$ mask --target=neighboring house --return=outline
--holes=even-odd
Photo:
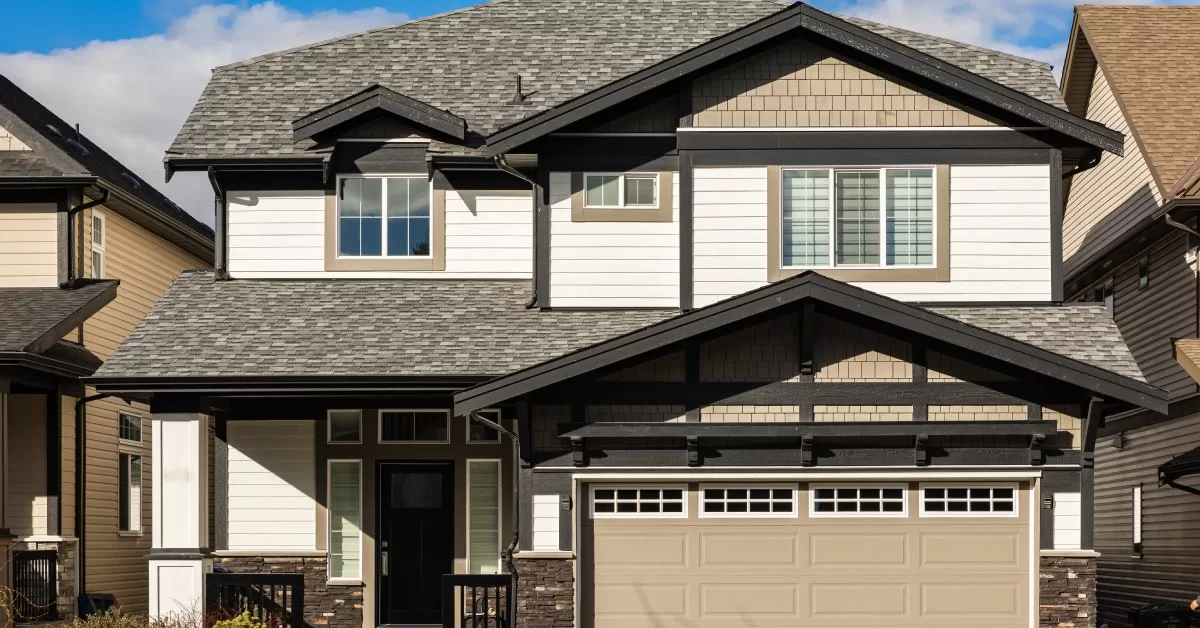
[[[217,196],[218,253],[214,272],[185,273],[90,381],[99,390],[151,405],[155,440],[150,612],[162,615],[274,585],[276,611],[300,622],[336,626],[427,625],[510,614],[510,570],[520,574],[514,604],[519,626],[1090,626],[1094,624],[1093,445],[1108,413],[1165,409],[1165,393],[1145,382],[1110,316],[1099,304],[1062,305],[1062,179],[1099,152],[1122,153],[1123,134],[1068,112],[1046,63],[769,0],[501,0],[218,68],[166,157],[167,170],[207,170]],[[488,423],[515,432],[520,450]]]
[[[1098,447],[1096,548],[1101,554],[1099,596],[1101,620],[1114,628],[1129,625],[1128,609],[1150,603],[1185,604],[1200,592],[1192,557],[1200,530],[1200,495],[1195,494],[1196,448],[1200,446],[1200,369],[1197,261],[1197,210],[1200,204],[1200,72],[1194,64],[1178,62],[1200,54],[1200,7],[1118,7],[1078,6],[1063,75],[1063,92],[1071,111],[1125,133],[1124,158],[1106,155],[1069,184],[1064,231],[1065,274],[1069,299],[1102,302],[1110,310],[1148,382],[1170,392],[1170,414],[1136,412],[1109,420]],[[1152,33],[1157,45],[1145,46],[1130,40],[1130,33]]]
[[[42,611],[68,618],[75,614],[77,593],[112,593],[126,611],[145,612],[151,517],[149,500],[151,425],[147,406],[91,396],[95,391],[81,384],[141,320],[182,269],[211,267],[213,233],[79,132],[4,77],[0,75],[0,411],[3,473],[0,523],[12,536],[1,543],[19,550],[13,562],[4,561],[4,579],[28,605],[16,604],[22,620],[42,618]]]

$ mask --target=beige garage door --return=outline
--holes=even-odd
[[[859,626],[865,627],[968,626],[979,628],[1027,628],[1030,624],[1031,558],[1028,486],[1014,483],[882,483],[862,484],[632,484],[587,486],[589,510],[583,514],[581,570],[581,615],[592,628],[613,628]]]

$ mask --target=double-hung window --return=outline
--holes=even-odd
[[[91,277],[96,279],[103,278],[105,268],[106,222],[106,217],[100,211],[93,209],[91,219]]]
[[[142,418],[138,415],[120,411],[118,415],[118,436],[119,448],[118,471],[118,532],[129,534],[141,533],[142,488],[143,484],[142,469],[142,433],[141,426]]]
[[[585,192],[584,199],[586,208],[653,208],[659,206],[659,173],[588,173],[584,175]]]
[[[431,185],[424,175],[401,176],[344,177],[339,180],[337,200],[337,250],[339,258],[429,258],[432,254]]]
[[[784,169],[781,173],[781,266],[786,269],[807,268],[917,268],[935,266],[935,169],[931,167],[904,167],[900,168],[812,168]]]

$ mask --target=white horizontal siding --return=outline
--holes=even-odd
[[[58,285],[58,248],[57,213],[54,205],[0,204],[0,287],[53,287]]]
[[[556,494],[539,494],[533,496],[533,551],[560,551],[560,496]]]
[[[532,229],[532,201],[528,192],[505,191],[460,193],[449,189],[446,194],[446,269],[434,272],[345,272],[329,273],[325,271],[325,198],[321,191],[243,192],[231,193],[228,204],[228,265],[231,276],[238,278],[384,278],[527,279],[531,277],[533,248]]]
[[[1051,297],[1050,173],[1048,165],[1003,165],[995,166],[952,166],[951,171],[950,226],[950,282],[862,282],[854,284],[899,300],[930,302],[963,301],[1048,301]],[[703,306],[767,284],[767,169],[761,168],[700,168],[695,170],[695,244],[694,285],[696,306]]]
[[[311,421],[238,421],[227,424],[228,458],[228,550],[312,550],[316,548],[316,479],[315,434]]]
[[[570,173],[552,173],[550,177],[551,219],[551,262],[550,267],[551,299],[553,307],[677,307],[679,300],[679,266],[678,177],[673,178],[674,184],[672,192],[674,213],[672,222],[572,222],[571,210]]]
[[[1053,525],[1053,545],[1055,550],[1077,550],[1081,548],[1081,530],[1082,524],[1081,493],[1054,493]]]

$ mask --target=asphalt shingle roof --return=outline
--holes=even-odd
[[[64,174],[62,170],[56,167],[36,152],[25,150],[19,151],[0,151],[0,177],[45,177],[60,176]]]
[[[175,158],[266,157],[302,154],[312,142],[293,143],[291,135],[293,121],[376,83],[467,119],[471,132],[486,135],[787,8],[790,3],[774,0],[495,0],[467,9],[314,44],[217,68],[168,152]],[[1059,107],[1063,106],[1048,64],[862,20],[851,20],[857,25]],[[519,73],[527,100],[524,104],[512,104]]]
[[[111,288],[117,282],[105,281],[90,284],[74,289],[50,288],[0,288],[0,351],[23,351],[65,319]]]
[[[511,373],[667,319],[678,313],[671,311],[541,311],[524,308],[530,294],[528,281],[382,280],[337,279],[302,281],[256,280],[215,281],[211,272],[188,272],[182,275],[95,375],[116,378],[289,375],[447,375],[498,376]],[[1116,373],[1144,381],[1113,320],[1101,306],[928,308],[934,312]]]

